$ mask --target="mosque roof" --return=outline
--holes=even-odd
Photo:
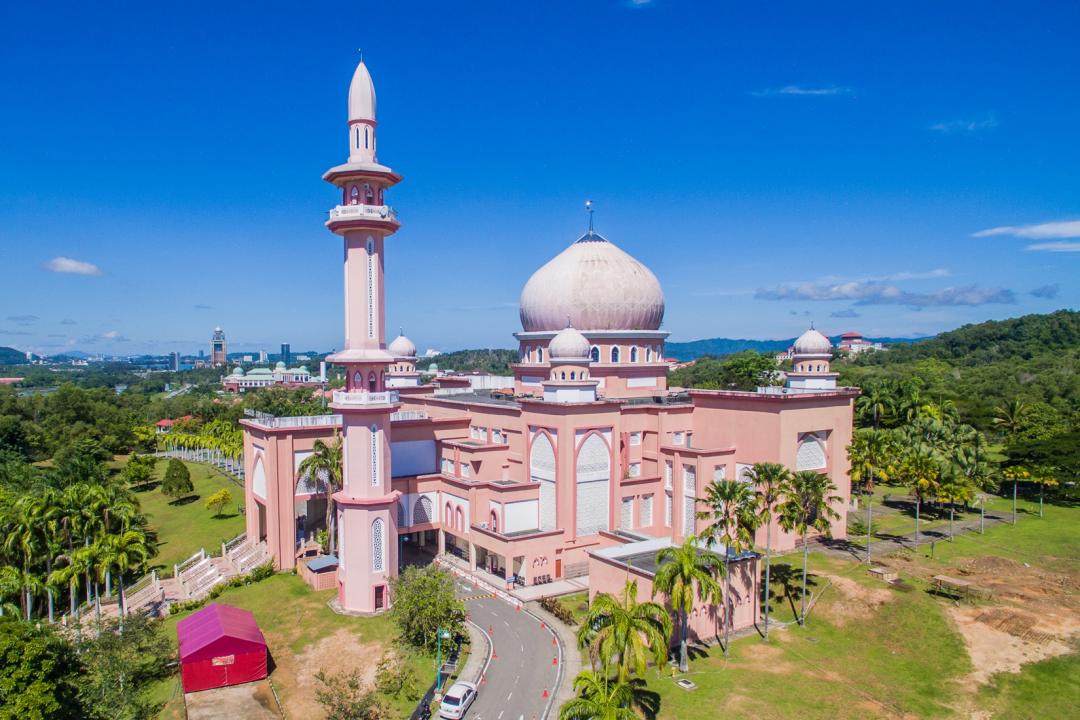
[[[802,334],[794,343],[794,355],[822,355],[831,354],[832,350],[832,345],[828,338],[812,327]]]
[[[586,360],[590,358],[591,345],[583,334],[571,326],[568,326],[555,335],[549,344],[549,353],[552,360]]]
[[[416,357],[417,349],[414,343],[402,333],[390,343],[387,349],[389,353],[397,357]]]
[[[520,300],[520,319],[525,332],[556,331],[566,328],[567,320],[582,332],[597,330],[658,330],[664,315],[664,297],[659,281],[646,266],[596,232],[590,230],[534,273],[523,288]]]
[[[356,68],[350,85],[348,103],[350,120],[366,119],[374,121],[376,117],[376,98],[374,86],[366,64],[361,60]]]

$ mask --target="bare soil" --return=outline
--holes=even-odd
[[[185,694],[185,701],[188,720],[237,720],[241,717],[245,720],[269,720],[282,717],[267,679],[257,682]]]
[[[834,624],[841,627],[851,620],[869,619],[885,604],[892,598],[892,591],[884,587],[878,588],[866,586],[846,577],[832,574],[822,576],[831,582],[831,589],[826,591],[835,590],[836,594],[827,602],[814,609]]]
[[[331,674],[359,672],[362,681],[366,683],[373,681],[376,669],[385,649],[381,643],[375,642],[360,643],[355,634],[346,629],[340,629],[333,634],[308,646],[299,655],[288,654],[274,660],[278,663],[273,675],[275,679],[281,678],[281,685],[286,685],[291,689],[282,699],[287,714],[292,717],[322,717],[323,712],[316,699],[316,690],[320,685],[314,675],[320,668]]]

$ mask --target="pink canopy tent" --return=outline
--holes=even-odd
[[[264,637],[251,612],[234,607],[213,603],[180,621],[177,626],[183,687],[185,692],[192,692],[213,688],[246,683],[267,677],[267,649]]]

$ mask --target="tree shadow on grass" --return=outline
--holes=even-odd
[[[223,514],[213,515],[212,518],[214,520],[226,520],[238,517],[238,513],[225,513]]]
[[[136,493],[145,493],[157,489],[161,483],[160,481],[153,481],[148,483],[131,486],[131,490]]]
[[[647,689],[646,682],[643,678],[631,678],[629,682],[632,688],[633,694],[633,702],[641,711],[646,720],[654,720],[658,717],[661,706],[661,701],[659,693]]]
[[[801,565],[793,565],[785,563],[774,563],[771,568],[770,575],[770,598],[766,598],[766,602],[772,602],[773,599],[782,601],[786,599],[791,609],[793,617],[798,618],[802,586],[802,570]],[[807,573],[807,596],[811,596],[814,588],[818,585],[818,577],[812,572]]]
[[[197,494],[193,494],[176,499],[167,503],[171,506],[182,506],[197,502],[201,497]]]

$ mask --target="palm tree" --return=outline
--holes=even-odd
[[[577,634],[580,648],[589,648],[595,671],[598,658],[605,673],[611,662],[617,658],[618,681],[623,682],[629,679],[631,669],[640,676],[644,674],[648,656],[652,656],[654,662],[659,668],[666,660],[672,628],[672,621],[667,611],[659,604],[652,602],[637,603],[637,580],[626,582],[621,599],[607,593],[598,593],[593,600]]]
[[[758,509],[758,522],[766,526],[766,559],[764,612],[765,618],[764,638],[767,642],[769,635],[769,619],[771,595],[770,585],[771,575],[771,526],[773,515],[791,474],[787,468],[778,463],[755,463],[748,474],[757,488]]]
[[[812,529],[831,537],[831,520],[839,518],[839,514],[832,506],[842,501],[841,497],[831,494],[837,490],[826,474],[810,470],[796,472],[792,475],[784,493],[785,498],[778,509],[781,525],[784,529],[798,533],[802,537],[803,551],[802,590],[799,624],[805,626],[808,555],[808,533]]]
[[[640,678],[633,681],[612,681],[604,674],[586,670],[577,675],[572,683],[577,696],[563,705],[559,712],[559,720],[637,720],[640,716],[633,710],[635,706],[645,710],[656,710],[646,694],[640,687]]]
[[[123,595],[124,591],[123,579],[125,574],[131,571],[143,569],[149,556],[145,535],[139,530],[129,530],[121,533],[106,535],[101,542],[102,553],[100,560],[102,566],[108,570],[117,570],[116,574],[119,592],[119,613],[122,627],[122,620],[125,612]]]
[[[853,484],[860,484],[867,499],[867,519],[866,562],[871,563],[872,513],[873,490],[877,480],[887,481],[892,472],[893,446],[889,433],[874,429],[861,429],[856,431],[852,443],[847,450],[850,463],[850,476]]]
[[[897,479],[911,490],[916,500],[915,531],[914,545],[917,551],[920,538],[921,503],[927,495],[933,496],[937,494],[941,476],[941,465],[929,446],[920,443],[911,448],[902,459],[897,470]]]
[[[35,582],[35,576],[32,571],[33,565],[44,548],[44,539],[42,535],[43,517],[47,508],[44,503],[42,495],[26,495],[19,498],[10,509],[4,541],[4,551],[10,557],[19,561],[21,565],[22,588],[21,607],[26,620],[30,621],[33,607],[33,591],[40,588],[40,582]]]
[[[878,429],[882,418],[893,408],[895,395],[884,383],[871,383],[862,388],[862,392],[856,401],[856,409],[861,416],[869,415],[871,419],[871,425],[874,429]]]
[[[673,609],[679,614],[681,631],[680,646],[680,669],[685,672],[688,668],[687,653],[689,612],[693,609],[695,598],[699,597],[704,600],[718,601],[721,590],[716,578],[725,574],[724,565],[716,554],[700,552],[696,536],[690,533],[681,546],[662,548],[657,554],[656,561],[658,566],[653,582],[653,597],[659,592],[667,596]]]
[[[757,513],[758,498],[750,484],[734,480],[714,480],[705,489],[705,497],[698,501],[709,509],[698,513],[698,518],[712,521],[703,533],[710,548],[719,541],[724,545],[725,586],[723,607],[724,655],[728,655],[728,642],[733,609],[730,594],[730,560],[753,545],[753,534],[759,522]]]
[[[975,487],[967,477],[954,466],[949,466],[943,475],[938,491],[939,498],[950,503],[949,522],[949,535],[950,541],[954,541],[954,522],[955,506],[958,501],[966,504],[975,496]]]
[[[1040,493],[1039,498],[1039,514],[1040,518],[1044,517],[1044,495],[1046,486],[1053,487],[1058,485],[1058,481],[1056,475],[1056,468],[1048,466],[1040,466],[1033,468],[1030,480],[1039,486]]]
[[[334,494],[341,489],[343,482],[343,454],[341,437],[335,432],[334,440],[329,445],[320,440],[314,441],[312,454],[303,460],[297,470],[297,480],[306,476],[317,482],[321,481],[326,484],[326,528],[328,535],[329,554],[334,554],[336,545],[336,534],[334,530],[335,508]]]
[[[994,408],[992,424],[1008,436],[1015,436],[1024,430],[1027,426],[1029,417],[1031,413],[1031,408],[1023,399],[1015,398],[1005,404]]]

